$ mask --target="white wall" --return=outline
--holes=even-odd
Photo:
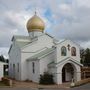
[[[54,61],[55,56],[54,58],[54,53],[50,53],[50,54],[43,58],[39,60],[37,60],[27,61],[27,65],[28,67],[27,72],[28,70],[27,74],[28,72],[28,79],[33,81],[34,82],[39,82],[40,78],[40,74],[42,74],[46,71],[48,71],[48,67],[47,66],[50,62]],[[35,64],[35,73],[32,72],[32,62],[36,63]]]
[[[6,63],[0,62],[0,82],[1,80],[1,79],[4,75],[4,69],[3,71],[4,65]]]
[[[30,44],[29,44],[26,46],[22,48],[21,57],[21,68],[22,66],[21,71],[21,80],[26,80],[28,75],[26,74],[28,73],[27,69],[27,65],[26,60],[32,56],[38,53],[44,49],[47,48],[51,48],[53,44],[53,39],[50,37],[46,35],[41,35],[43,36],[38,37],[38,40],[33,42]]]
[[[14,79],[20,80],[20,73],[21,75],[20,68],[21,70],[20,66],[21,68],[21,62],[20,64],[21,60],[21,53],[20,49],[17,45],[15,41],[13,41],[12,47],[9,54],[9,76],[12,78],[16,78]],[[13,68],[13,64],[15,64],[15,69]],[[18,70],[18,62],[19,64],[19,73]]]
[[[27,62],[28,64],[28,79],[34,82],[39,82],[39,80],[40,76],[39,78],[40,74],[39,61],[37,60],[35,61],[29,61]],[[35,66],[34,69],[35,67],[34,71],[35,69],[35,73],[33,73],[33,69],[32,64],[34,62]]]
[[[48,48],[52,47],[53,43],[53,39],[50,37],[46,35],[40,35],[42,36],[38,37],[38,40],[33,42],[30,44],[29,44],[23,48],[18,47],[15,39],[13,39],[12,46],[12,47],[9,54],[9,61],[10,59],[9,66],[9,76],[13,78],[16,78],[18,80],[26,80],[28,75],[27,74],[28,70],[27,72],[27,64],[26,60],[32,56],[33,55],[38,53],[39,51],[40,50],[41,50],[48,47]],[[19,63],[19,72],[17,72],[18,67],[17,69],[17,63]],[[15,64],[15,70],[13,70],[13,64]],[[30,53],[31,52],[33,53]]]
[[[54,52],[50,54],[40,60],[40,74],[42,74],[47,71],[48,71],[48,64],[55,60],[55,56]]]

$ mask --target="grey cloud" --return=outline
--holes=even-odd
[[[71,19],[68,18],[71,17],[71,16],[69,16],[65,18],[64,18],[63,22],[56,25],[53,25],[52,29],[53,29],[52,35],[53,34],[54,34],[59,38],[67,38],[72,39],[78,41],[84,41],[82,42],[87,41],[89,40],[90,42],[90,8],[86,7],[75,7],[77,8],[73,9],[74,14],[72,14],[72,17]]]
[[[72,39],[76,41],[87,42],[85,41],[90,41],[90,23],[90,8],[86,6],[81,6],[77,5],[76,1],[79,1],[77,0],[67,0],[70,2],[66,2],[66,0],[35,0],[0,0],[0,47],[9,47],[11,43],[11,37],[15,34],[20,34],[24,35],[27,34],[26,28],[25,27],[25,23],[21,23],[25,21],[25,19],[23,15],[19,17],[23,20],[13,20],[13,18],[15,18],[14,14],[20,14],[18,15],[24,14],[25,16],[29,16],[34,12],[35,8],[40,12],[41,16],[43,16],[46,21],[50,21],[49,20],[44,14],[46,10],[46,9],[50,9],[52,16],[50,17],[52,21],[53,22],[49,22],[48,24],[50,23],[49,28],[46,28],[46,31],[56,37],[60,39],[63,38],[67,38]],[[60,5],[63,5],[61,4],[65,4],[69,7],[62,7],[65,9],[60,9]],[[11,18],[9,14],[6,14],[12,12],[13,13]],[[68,10],[69,8],[70,10],[70,11]],[[67,11],[62,11],[65,10]]]

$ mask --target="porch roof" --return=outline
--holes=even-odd
[[[80,62],[70,57],[68,57],[62,60],[57,63],[53,62],[52,62],[47,65],[52,67],[53,66],[57,66],[57,65],[67,61],[71,61],[79,65],[79,66],[83,66]]]
[[[27,59],[28,60],[30,60],[37,59],[37,60],[42,58],[53,52],[55,48],[47,48],[47,49],[38,53]]]

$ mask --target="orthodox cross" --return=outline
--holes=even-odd
[[[69,44],[67,45],[69,52],[70,50],[70,45]]]
[[[37,14],[36,10],[35,12],[35,16]]]
[[[35,15],[37,15],[37,10],[35,6],[35,13],[34,11]]]

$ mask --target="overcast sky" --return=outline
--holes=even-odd
[[[0,54],[3,54],[7,56],[8,49],[10,48],[11,40],[12,36],[15,35],[28,35],[26,28],[26,23],[28,19],[34,15],[35,9],[37,12],[38,16],[40,16],[44,21],[46,25],[45,32],[46,32],[52,35],[56,38],[61,39],[66,38],[64,39],[69,39],[74,40],[74,41],[79,43],[82,47],[86,48],[86,47],[90,48],[90,0],[0,0]]]

